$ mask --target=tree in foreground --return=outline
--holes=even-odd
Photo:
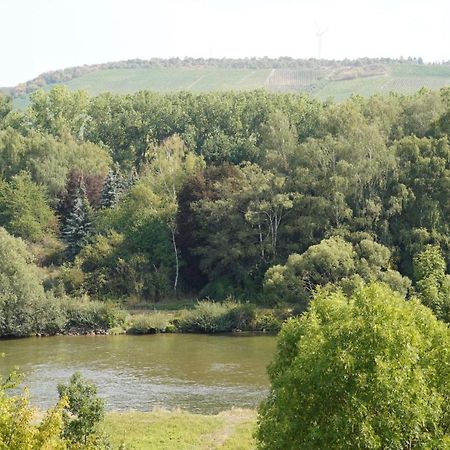
[[[95,385],[86,381],[79,372],[73,374],[67,385],[59,384],[58,389],[60,399],[66,399],[67,402],[62,415],[64,424],[63,433],[64,438],[73,444],[85,445],[78,448],[101,449],[108,447],[105,438],[99,431],[98,425],[103,419],[105,414],[103,400],[97,397],[97,389]]]
[[[270,397],[260,406],[257,435],[259,449],[292,449],[297,448],[320,449],[373,449],[450,448],[450,333],[448,327],[436,319],[430,310],[415,300],[408,301],[384,285],[375,283],[361,288],[349,298],[340,292],[318,291],[307,313],[286,323],[280,334],[276,356],[269,369],[271,388]]]
[[[9,450],[67,450],[66,442],[61,436],[63,426],[62,411],[66,404],[66,399],[62,398],[55,407],[49,409],[39,424],[36,424],[35,410],[30,406],[27,392],[18,395],[11,390],[17,390],[21,378],[14,373],[5,379],[0,379],[0,449]]]

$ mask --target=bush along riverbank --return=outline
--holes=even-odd
[[[127,313],[112,303],[90,300],[83,298],[79,299],[69,298],[59,298],[49,297],[40,300],[32,299],[15,312],[11,310],[11,303],[0,300],[0,337],[8,337],[49,336],[61,334],[70,335],[93,334],[106,334],[117,328],[121,329],[126,320]]]
[[[20,317],[6,316],[0,307],[0,337],[50,336],[54,335],[125,334],[140,335],[162,333],[204,333],[208,334],[234,332],[262,332],[274,334],[279,332],[283,321],[294,315],[291,309],[261,309],[250,303],[239,303],[234,301],[218,302],[207,300],[194,303],[192,308],[185,308],[178,310],[149,310],[133,313],[120,308],[115,303],[81,299],[65,298],[61,299],[51,298],[37,308],[33,321],[26,324],[20,323]]]
[[[172,312],[166,311],[156,311],[130,315],[125,323],[126,332],[130,334],[146,334],[170,332],[199,333],[220,333],[245,331],[250,332],[257,332],[278,333],[284,320],[293,315],[292,310],[288,309],[278,309],[274,310],[260,309],[250,303],[241,303],[230,301],[221,303],[209,301],[198,301],[192,309],[184,309]]]

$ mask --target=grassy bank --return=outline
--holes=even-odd
[[[33,319],[27,328],[21,326],[20,317],[15,317],[7,323],[0,323],[0,337],[50,336],[55,335],[108,334],[133,334],[137,335],[161,333],[204,333],[209,334],[234,332],[238,331],[277,333],[286,319],[300,313],[294,307],[262,308],[250,303],[240,303],[233,300],[222,302],[215,302],[210,300],[185,302],[173,305],[169,303],[158,305],[156,309],[143,308],[122,309],[116,302],[90,300],[86,297],[79,299],[65,297],[61,299],[53,298],[46,299],[42,305],[33,305],[25,312]],[[0,303],[0,319],[2,314]]]
[[[252,410],[234,409],[214,415],[206,415],[194,414],[183,411],[175,411],[155,410],[151,412],[115,412],[107,414],[103,427],[105,432],[109,435],[114,448],[118,448],[138,450],[165,450],[169,449],[186,450],[198,449],[247,450],[255,448],[255,443],[252,436],[256,425],[256,412]]]
[[[191,304],[190,308],[171,310],[149,310],[131,311],[123,325],[124,331],[130,334],[148,334],[164,332],[201,333],[218,333],[240,331],[250,331],[275,333],[279,331],[284,320],[298,313],[291,308],[278,308],[274,309],[258,308],[254,304],[231,301],[221,302],[201,301]]]

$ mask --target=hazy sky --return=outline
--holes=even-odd
[[[204,57],[287,56],[308,58],[317,56],[317,27],[328,30],[323,37],[322,57],[336,59],[369,56],[421,56],[427,61],[450,60],[450,0],[163,0],[0,0],[0,27],[1,57],[0,86],[14,85],[27,80],[42,72],[71,66],[135,58],[183,56]]]

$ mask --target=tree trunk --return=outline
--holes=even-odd
[[[179,262],[177,246],[175,236],[175,229],[172,227],[170,227],[172,238],[172,243],[174,251],[175,259],[175,267],[176,271],[175,275],[174,284],[173,288],[176,293],[177,288],[179,273]]]

